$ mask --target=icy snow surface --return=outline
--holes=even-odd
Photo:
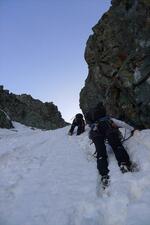
[[[137,131],[133,137],[126,141],[126,147],[132,160],[138,163],[141,171],[138,172],[122,174],[119,169],[113,153],[108,149],[111,183],[107,192],[101,192],[97,195],[99,180],[96,167],[96,162],[92,155],[94,151],[94,147],[88,139],[88,126],[85,133],[79,136],[68,136],[67,134],[69,127],[64,128],[53,131],[42,131],[37,129],[33,130],[18,123],[14,123],[15,128],[10,130],[4,129],[0,129],[0,225],[150,225],[150,130]]]

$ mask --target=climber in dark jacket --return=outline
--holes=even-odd
[[[114,153],[117,161],[120,168],[123,173],[126,172],[130,171],[131,166],[131,162],[128,154],[124,147],[123,146],[120,137],[119,127],[124,127],[128,129],[133,130],[133,128],[125,123],[121,121],[113,119],[106,115],[106,110],[102,103],[99,103],[96,107],[92,109],[86,114],[85,118],[91,129],[89,135],[89,137],[93,142],[96,148],[97,168],[101,177],[101,181],[106,185],[108,184],[109,178],[109,173],[107,155],[105,143],[106,139],[111,147]]]
[[[85,122],[83,118],[83,115],[81,113],[77,113],[79,114],[76,114],[75,118],[72,123],[71,127],[68,133],[70,135],[72,135],[76,126],[77,126],[77,135],[79,135],[85,131]]]

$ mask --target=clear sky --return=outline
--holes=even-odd
[[[4,87],[14,93],[19,94],[26,93],[32,95],[33,98],[39,99],[44,102],[47,101],[56,104],[64,119],[70,122],[75,113],[79,112],[79,94],[81,89],[88,74],[87,64],[84,59],[84,52],[87,39],[92,32],[92,28],[98,21],[103,14],[103,13],[107,11],[111,4],[111,0],[26,0],[0,0],[0,84],[4,85]]]

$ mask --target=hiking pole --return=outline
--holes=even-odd
[[[136,130],[131,131],[131,134],[129,135],[130,136],[125,139],[123,139],[122,143],[126,141],[131,138],[134,134],[134,131]],[[125,134],[126,132],[126,127],[125,129]],[[125,135],[124,136],[125,138]]]

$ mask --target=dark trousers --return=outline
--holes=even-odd
[[[107,154],[106,150],[105,141],[106,137],[102,135],[100,135],[92,138],[92,140],[95,145],[96,150],[97,154],[97,168],[101,176],[106,175],[109,173],[108,165]],[[119,166],[122,164],[120,163],[124,163],[128,166],[130,166],[131,163],[130,162],[129,156],[118,137],[117,133],[113,132],[115,133],[111,132],[113,133],[108,134],[107,137],[108,142],[112,148],[113,151],[117,160]]]
[[[85,126],[82,124],[73,123],[71,126],[70,131],[71,134],[73,134],[73,132],[76,126],[77,126],[77,135],[79,135],[85,131]]]

